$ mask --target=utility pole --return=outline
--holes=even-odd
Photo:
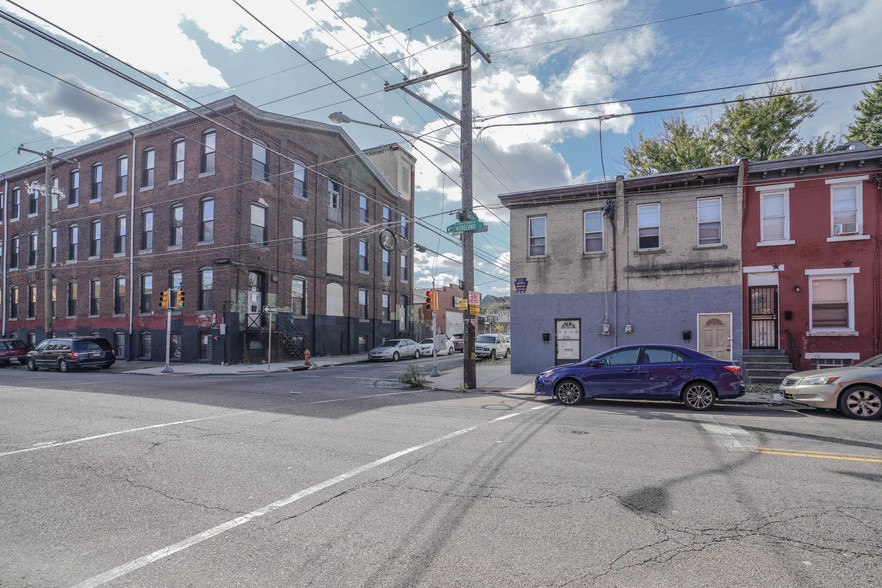
[[[473,205],[472,148],[471,54],[473,47],[488,64],[491,58],[472,39],[470,33],[455,20],[452,12],[448,12],[448,18],[461,34],[461,48],[462,64],[434,74],[429,74],[397,84],[385,86],[384,91],[401,89],[440,114],[460,125],[461,129],[461,157],[460,161],[462,181],[462,210],[470,212]],[[462,90],[460,119],[440,109],[405,87],[424,81],[451,74],[456,72],[461,72]],[[463,345],[463,385],[465,389],[474,389],[476,384],[475,330],[469,309],[464,312]],[[462,231],[463,287],[465,297],[474,287],[474,248],[472,230]]]
[[[44,287],[44,339],[54,336],[54,330],[51,303],[51,255],[52,251],[51,234],[51,215],[53,198],[61,199],[65,197],[64,190],[52,187],[52,166],[54,161],[61,161],[79,166],[78,162],[59,157],[53,155],[54,150],[50,149],[43,153],[28,149],[20,145],[17,150],[18,154],[23,151],[43,157],[45,162],[44,184],[35,181],[27,185],[27,194],[33,194],[39,191],[44,197]]]

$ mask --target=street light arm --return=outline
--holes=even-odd
[[[458,165],[461,165],[459,160],[454,157],[439,147],[426,140],[417,134],[406,130],[384,124],[385,123],[377,124],[353,119],[342,112],[334,112],[329,115],[329,119],[333,122],[340,124],[352,123],[392,131],[410,137],[414,140],[419,141],[435,149],[450,159]]]

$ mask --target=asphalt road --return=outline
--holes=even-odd
[[[572,407],[525,395],[465,394],[401,389],[396,378],[409,362],[364,364],[302,372],[223,377],[141,376],[90,371],[65,374],[0,368],[0,586],[802,586],[880,586],[882,565],[882,422],[860,422],[816,410],[749,406],[721,406],[708,413],[694,413],[677,404],[594,402]]]

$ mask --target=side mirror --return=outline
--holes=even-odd
[[[590,360],[587,362],[587,366],[595,368],[603,366],[604,364],[603,360]]]

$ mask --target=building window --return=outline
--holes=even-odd
[[[9,269],[17,269],[19,266],[20,240],[19,236],[14,236],[11,240],[9,251]]]
[[[68,198],[68,206],[74,206],[78,205],[79,195],[80,173],[79,170],[74,170],[69,173],[69,182],[67,198]]]
[[[302,162],[294,161],[293,168],[293,196],[301,198],[307,198],[306,173],[305,166]]]
[[[407,260],[407,254],[400,254],[400,269],[401,281],[405,282],[408,281],[409,276]]]
[[[90,258],[100,257],[101,233],[101,221],[92,221],[90,228],[90,245],[89,254]]]
[[[249,243],[264,246],[268,246],[267,231],[267,209],[257,204],[251,204],[251,211],[250,239]]]
[[[403,238],[407,239],[409,236],[409,228],[407,220],[407,216],[404,214],[400,214],[400,234]]]
[[[114,280],[114,297],[113,314],[120,315],[125,313],[125,296],[126,284],[125,277],[121,276],[117,276]]]
[[[766,187],[766,192],[758,188],[760,192],[761,238],[761,244],[785,244],[790,242],[789,201],[789,191],[778,189],[773,191]],[[784,187],[793,187],[789,185]]]
[[[140,278],[140,313],[150,313],[152,309],[152,299],[153,279],[152,274],[142,274]]]
[[[122,215],[116,218],[115,224],[114,249],[114,254],[124,254],[126,249],[125,244],[127,229],[127,218]]]
[[[15,187],[12,189],[11,200],[9,207],[10,220],[13,221],[18,220],[20,215],[21,195],[20,188]]]
[[[358,289],[358,319],[368,319],[368,314],[367,291],[364,289]]]
[[[360,222],[366,224],[369,222],[368,215],[368,200],[366,195],[360,193],[359,198],[359,218]]]
[[[127,190],[128,166],[128,160],[127,156],[123,156],[116,159],[116,179],[115,194],[120,195],[125,194]]]
[[[27,265],[30,267],[35,267],[37,259],[38,235],[35,231],[29,235],[29,241],[28,256]]]
[[[27,311],[27,318],[36,318],[37,291],[36,285],[29,285],[28,288]]]
[[[384,277],[391,277],[391,269],[390,252],[384,249],[382,251],[382,272]]]
[[[263,181],[268,181],[267,149],[265,145],[256,141],[252,143],[252,172],[251,177],[256,180]]]
[[[182,286],[182,271],[178,270],[174,270],[169,273],[169,288],[181,290]]]
[[[18,314],[19,292],[18,288],[14,286],[10,288],[9,301],[9,318],[14,320],[18,318]]]
[[[199,271],[199,293],[198,310],[203,311],[212,310],[213,270],[210,268],[205,268]]]
[[[638,249],[658,249],[660,246],[660,226],[659,219],[660,205],[657,203],[637,206],[638,220]]]
[[[56,211],[58,208],[58,203],[59,199],[54,196],[53,192],[57,193],[59,190],[59,181],[57,176],[52,176],[51,180],[52,188],[50,192],[47,196],[51,205],[51,210]]]
[[[391,212],[389,207],[385,206],[382,209],[382,214],[383,228],[391,228]]]
[[[51,253],[50,251],[51,263],[53,264],[57,263],[58,229],[52,229],[51,232]]]
[[[28,216],[35,216],[38,212],[38,195],[39,193],[35,190],[29,194],[28,205]]]
[[[811,306],[810,311],[810,330],[815,332],[836,331],[854,332],[854,276],[856,272],[847,273],[840,270],[806,270],[809,280]]]
[[[408,301],[407,297],[402,295],[399,299],[399,311],[398,316],[399,326],[399,330],[407,330],[409,325],[408,308]]]
[[[364,272],[368,272],[368,246],[366,240],[360,240],[358,245],[359,249],[358,258],[358,267],[359,271]]]
[[[215,171],[216,145],[216,133],[213,129],[202,132],[200,174],[213,174]]]
[[[862,192],[863,182],[868,176],[860,178],[843,178],[831,179],[826,181],[831,190],[831,237],[837,237],[863,234],[863,196]]]
[[[101,197],[103,178],[103,165],[100,163],[95,163],[91,169],[91,188],[90,201],[100,201]]]
[[[183,236],[184,214],[183,216],[183,204],[172,205],[170,212],[170,238],[169,243],[170,247],[178,247],[182,246]]]
[[[698,245],[716,245],[722,243],[721,203],[721,197],[714,197],[712,198],[703,198],[697,199],[698,224]]]
[[[78,225],[71,225],[68,229],[68,261],[76,261],[78,258]]]
[[[604,248],[603,245],[603,216],[602,211],[584,212],[584,230],[585,234],[584,251],[586,253],[602,252]]]
[[[143,360],[148,360],[152,358],[152,333],[149,331],[143,331],[139,334],[140,342],[140,358]]]
[[[214,202],[213,198],[208,198],[200,201],[199,242],[213,241],[214,215]]]
[[[294,315],[306,315],[306,280],[301,277],[294,277],[292,280],[292,296],[291,313]]]
[[[185,164],[185,139],[178,139],[172,143],[171,152],[171,157],[170,180],[175,181],[184,180]]]
[[[537,257],[546,255],[546,217],[542,216],[540,217],[533,217],[528,219],[528,231],[529,257]]]
[[[100,312],[100,293],[101,289],[100,284],[100,279],[92,279],[90,282],[90,293],[89,316],[98,316]]]
[[[390,295],[384,292],[381,296],[382,312],[382,321],[390,321]]]
[[[76,281],[70,281],[67,285],[67,317],[71,318],[76,317],[77,309],[78,285]]]
[[[155,179],[155,151],[152,147],[144,150],[142,154],[141,188],[146,189],[153,188]]]
[[[336,222],[342,222],[342,186],[338,183],[329,179],[327,184],[328,188],[328,218]]]
[[[305,221],[294,217],[292,225],[292,252],[295,257],[306,257],[307,253],[306,249],[305,234]]]
[[[144,251],[153,249],[153,210],[144,210],[141,214],[141,225],[140,250]]]

